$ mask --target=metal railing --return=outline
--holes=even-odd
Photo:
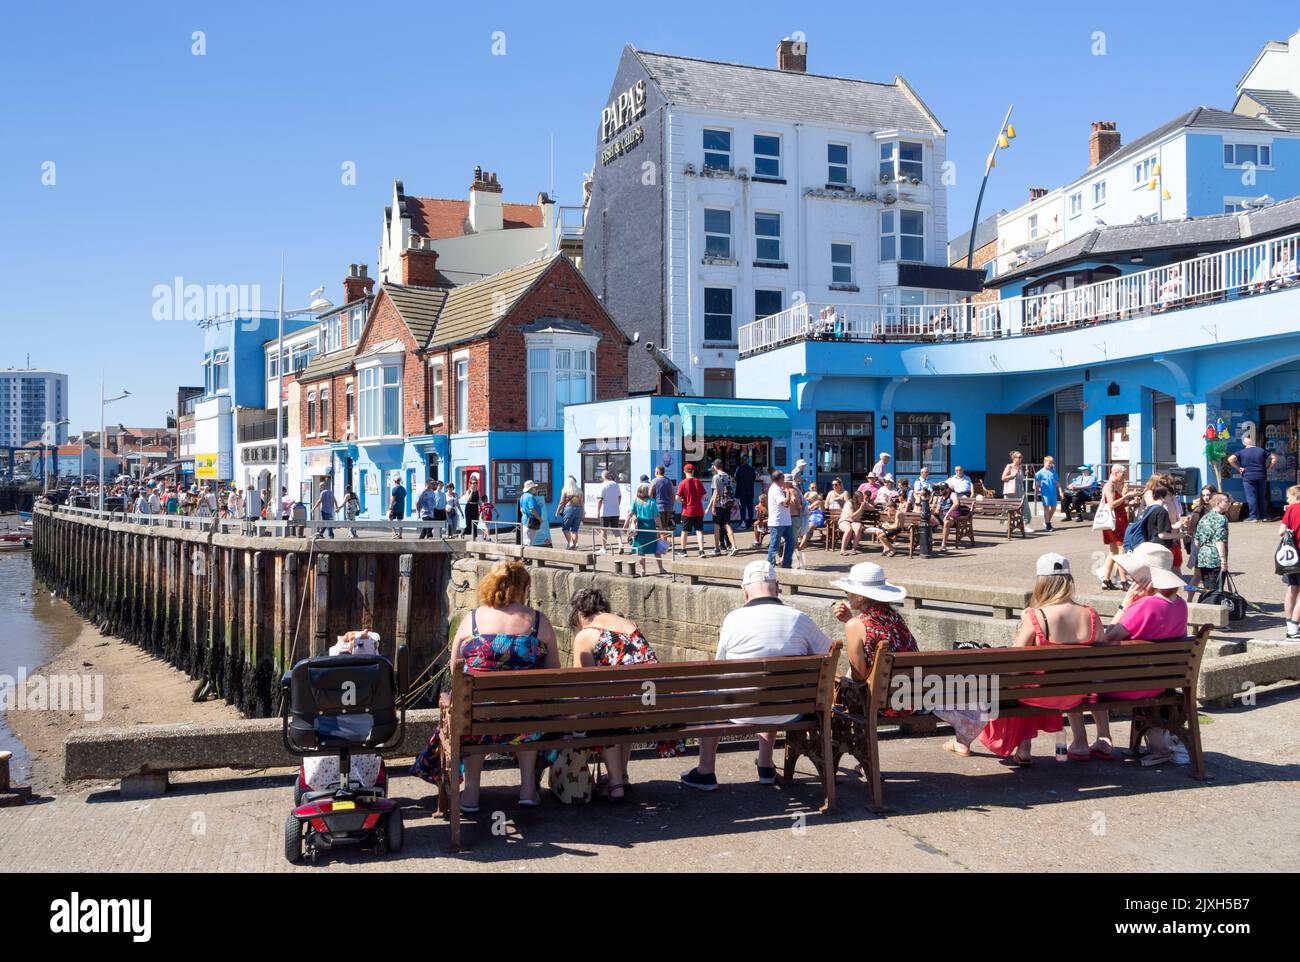
[[[450,531],[445,521],[429,521],[412,518],[403,520],[347,518],[299,520],[223,517],[204,514],[143,513],[132,511],[116,511],[60,506],[57,513],[146,527],[198,531],[247,536],[290,537],[321,537],[328,532],[336,536],[344,531],[357,538],[359,532],[379,532],[402,538],[409,532],[417,537],[427,529],[435,539],[445,539]]]
[[[739,350],[741,357],[797,341],[950,341],[1006,338],[1093,326],[1267,292],[1300,284],[1297,262],[1300,237],[1297,233],[1057,292],[989,301],[918,305],[828,304],[802,303],[740,327]]]

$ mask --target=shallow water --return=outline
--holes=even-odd
[[[50,590],[38,582],[34,576],[31,551],[7,551],[0,554],[0,685],[8,683],[22,667],[29,675],[36,672],[60,650],[77,638],[86,624],[71,607],[51,595]],[[5,715],[0,714],[0,749],[14,752],[11,770],[14,781],[22,785],[29,779],[31,771],[29,755],[5,721]]]

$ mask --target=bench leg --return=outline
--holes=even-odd
[[[832,728],[831,713],[827,712],[823,715],[821,736],[822,740],[822,777],[824,786],[825,798],[821,813],[828,814],[834,811],[836,800],[835,784],[836,780],[836,761],[834,755],[832,743]]]
[[[792,737],[792,733],[787,733],[784,745],[784,762],[782,784],[788,788],[793,782],[797,762],[800,756],[796,737]]]
[[[1198,780],[1204,780],[1206,776],[1199,725],[1196,699],[1189,688],[1184,695],[1185,727],[1187,738],[1187,746],[1192,764],[1192,777]]]
[[[459,774],[460,764],[460,758],[459,743],[449,746],[449,762],[444,776],[447,782],[450,805],[451,832],[450,845],[452,851],[458,852],[462,850],[461,841],[461,819]]]
[[[864,775],[869,784],[871,794],[873,811],[880,812],[885,810],[880,769],[878,743],[877,719],[874,712],[869,711],[867,715],[866,747],[867,763],[864,767]]]

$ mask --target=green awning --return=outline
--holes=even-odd
[[[765,405],[697,403],[678,403],[678,410],[683,434],[710,437],[774,437],[791,434],[790,421],[786,413],[780,407]]]

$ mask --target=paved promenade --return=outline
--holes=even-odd
[[[281,826],[291,804],[290,777],[223,773],[185,776],[165,797],[125,802],[108,788],[83,791],[0,812],[0,871],[580,871],[584,870],[701,872],[735,870],[862,871],[1106,870],[1111,871],[1294,871],[1300,868],[1300,840],[1295,831],[1295,803],[1300,775],[1300,693],[1293,688],[1262,693],[1256,707],[1207,712],[1203,730],[1210,780],[1199,784],[1180,766],[1146,770],[1133,762],[1062,764],[1051,759],[1051,735],[1038,739],[1034,768],[1006,769],[985,753],[963,760],[941,750],[942,738],[885,738],[881,750],[889,815],[871,814],[864,786],[843,766],[839,780],[841,810],[830,818],[815,814],[820,797],[810,764],[802,762],[794,791],[756,785],[750,749],[741,746],[719,757],[720,790],[710,796],[679,786],[677,776],[692,760],[633,759],[634,792],[623,806],[565,807],[544,791],[541,809],[518,808],[516,769],[500,767],[486,773],[482,814],[468,817],[465,837],[472,850],[455,856],[447,852],[448,824],[430,814],[431,787],[406,775],[394,779],[392,794],[403,799],[408,841],[401,856],[377,856],[350,850],[327,856],[318,868],[289,866],[280,855]],[[494,812],[499,811],[510,833],[493,835]],[[1123,742],[1128,726],[1121,722],[1114,733]]]

